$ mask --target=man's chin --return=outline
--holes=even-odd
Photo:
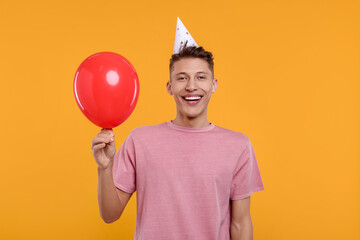
[[[190,119],[195,119],[200,117],[201,116],[201,112],[182,112],[182,115],[187,118]]]

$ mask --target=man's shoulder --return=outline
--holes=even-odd
[[[217,133],[233,140],[240,140],[244,142],[250,141],[249,140],[249,138],[245,133],[238,131],[216,125],[216,131]]]
[[[131,130],[131,134],[136,135],[142,135],[153,134],[159,131],[160,130],[164,129],[166,122],[163,122],[163,123],[148,125],[139,126]]]

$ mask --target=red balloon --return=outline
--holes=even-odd
[[[135,108],[138,99],[139,91],[139,82],[137,74],[134,68],[129,61],[122,56],[118,54],[110,52],[101,52],[90,56],[84,60],[78,68],[75,75],[74,82],[74,93],[77,104],[85,116],[96,125],[102,128],[108,129],[113,128],[121,124],[128,118]]]

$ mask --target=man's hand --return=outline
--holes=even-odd
[[[114,157],[116,153],[116,148],[114,140],[114,134],[112,129],[101,129],[100,133],[92,140],[91,146],[95,160],[98,165],[98,167],[102,169],[106,169],[112,166],[112,164]]]

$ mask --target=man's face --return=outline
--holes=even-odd
[[[177,108],[177,113],[188,118],[194,118],[202,116],[206,118],[207,112],[207,107],[212,93],[216,92],[217,84],[217,79],[214,79],[208,64],[205,60],[198,58],[184,58],[173,63],[173,68],[170,74],[170,81],[167,82],[167,90],[169,94],[174,96]]]

